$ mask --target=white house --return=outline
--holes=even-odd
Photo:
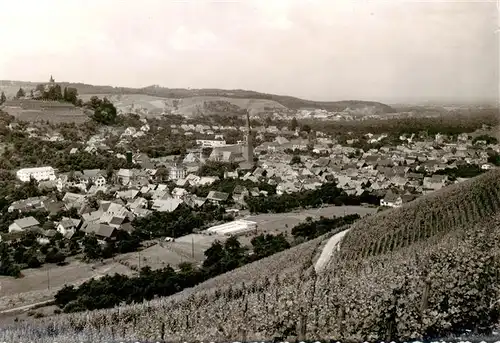
[[[59,232],[64,236],[68,235],[70,231],[74,231],[73,232],[79,228],[81,224],[81,220],[79,219],[75,219],[63,217],[62,219],[57,226],[56,229]]]
[[[83,173],[78,171],[73,173],[73,177],[74,178],[70,179],[69,174],[65,175],[60,175],[57,179],[56,184],[57,190],[61,191],[66,187],[76,187],[81,189],[86,190],[89,184],[92,184],[99,188],[106,186],[106,178],[102,175],[105,173],[100,170],[95,169],[93,170],[84,170]]]
[[[386,196],[382,199],[380,201],[380,205],[383,206],[392,207],[394,208],[401,207],[403,202],[401,197],[391,192],[390,192],[386,194]]]
[[[37,168],[24,168],[17,171],[17,178],[24,182],[29,182],[32,177],[37,181],[51,180],[56,180],[54,169],[51,167],[39,167]]]

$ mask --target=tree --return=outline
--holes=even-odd
[[[162,166],[158,168],[155,175],[156,179],[161,182],[168,180],[169,176],[169,171],[166,167]]]
[[[92,118],[97,122],[107,125],[114,124],[116,121],[117,115],[117,111],[114,105],[105,97],[101,102],[99,99],[97,100],[92,97],[91,99],[90,106],[94,109],[94,113]]]
[[[24,92],[23,88],[20,88],[16,94],[16,98],[19,98],[17,99],[24,97],[25,95],[25,90]]]
[[[216,241],[212,243],[211,247],[206,250],[204,254],[205,255],[205,259],[203,263],[203,267],[205,268],[209,268],[220,262],[224,256],[224,248],[220,241],[216,240]]]
[[[48,263],[59,263],[64,262],[65,258],[64,254],[58,251],[58,249],[54,247],[48,251],[45,258],[45,262]]]
[[[6,96],[4,92],[2,91],[0,95],[0,105],[4,103],[5,103],[6,99]]]
[[[47,98],[50,100],[57,101],[63,100],[63,96],[61,87],[59,84],[55,84],[57,85],[51,87],[48,92]]]
[[[29,255],[27,258],[27,264],[29,268],[39,268],[42,264],[37,257],[33,255]]]
[[[45,90],[45,88],[43,84],[39,84],[35,87],[35,91],[38,92],[40,92],[42,95]]]
[[[89,260],[94,260],[100,257],[101,255],[101,249],[95,235],[91,234],[92,235],[85,236],[83,240],[83,246],[84,250],[85,258]]]
[[[500,154],[494,152],[490,154],[489,153],[488,162],[491,163],[496,166],[500,166]]]
[[[13,257],[15,262],[20,264],[23,263],[24,263],[24,259],[26,250],[27,249],[23,247],[25,246],[20,246],[15,249]]]
[[[226,270],[231,270],[240,266],[245,256],[245,249],[243,248],[238,240],[235,236],[232,236],[228,239],[227,239],[224,245],[224,248],[226,252],[225,260],[225,264]]]
[[[66,87],[64,89],[63,96],[63,100],[67,102],[71,103],[75,105],[78,105],[78,93],[76,88]]]
[[[311,132],[311,127],[308,125],[303,125],[302,127],[302,131],[309,133]]]
[[[301,159],[299,155],[293,155],[292,159],[290,163],[292,165],[296,164],[300,164],[301,163]]]
[[[298,126],[297,118],[293,117],[290,123],[289,127],[290,131],[295,131]]]
[[[290,245],[283,234],[275,235],[268,234],[266,235],[260,235],[252,239],[251,242],[253,249],[255,259],[260,259],[265,257],[270,256],[276,253],[284,250],[290,248]]]

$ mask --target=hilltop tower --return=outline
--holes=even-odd
[[[253,163],[254,154],[253,151],[253,136],[250,123],[249,111],[247,109],[246,118],[247,129],[246,142],[246,146],[245,155],[244,157],[247,162],[252,163]]]

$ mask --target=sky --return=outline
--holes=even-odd
[[[143,87],[155,84],[171,88],[204,88],[245,89],[317,100],[371,100],[391,103],[429,101],[496,101],[499,97],[499,7],[496,2],[373,0],[254,0],[220,1],[193,0],[188,1],[150,0],[0,0],[0,80],[47,81],[52,73],[57,81],[81,82],[90,84],[132,87]]]

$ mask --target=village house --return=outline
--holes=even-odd
[[[221,204],[227,201],[229,197],[229,194],[224,192],[214,191],[210,191],[206,199],[211,202],[215,204]]]
[[[62,201],[67,209],[73,208],[81,208],[86,202],[86,196],[81,194],[66,192],[62,200]]]
[[[425,177],[423,180],[423,186],[425,189],[434,190],[438,190],[444,187],[448,178],[446,175],[434,175],[430,177]]]
[[[235,202],[238,203],[242,204],[244,202],[244,198],[250,195],[250,193],[245,186],[238,185],[234,188],[233,192],[232,197]]]
[[[34,210],[44,209],[44,201],[48,199],[48,197],[46,196],[42,196],[40,197],[33,197],[13,202],[9,207],[8,210],[9,213],[16,211],[23,212],[36,211]]]
[[[183,203],[183,199],[173,198],[169,198],[167,199],[160,199],[154,200],[151,209],[160,212],[174,212],[177,207]]]
[[[137,129],[134,127],[128,127],[128,129],[127,127],[121,136],[124,137],[128,137],[132,136],[137,133]]]
[[[403,202],[402,197],[393,193],[394,192],[388,191],[390,192],[387,192],[384,198],[380,200],[380,206],[384,206],[396,208],[402,206]]]
[[[195,163],[199,163],[203,161],[203,158],[201,153],[189,152],[184,158],[182,162],[184,164]]]
[[[187,189],[177,187],[173,189],[171,193],[172,197],[179,199],[183,198],[186,195],[190,193],[186,190]]]
[[[116,239],[118,233],[118,229],[109,225],[105,224],[97,223],[85,223],[82,227],[81,231],[86,233],[87,235],[94,234],[98,240],[100,244],[104,244],[105,242],[117,240]]]
[[[9,233],[16,232],[21,232],[29,230],[33,230],[39,228],[40,223],[34,218],[34,217],[30,216],[29,217],[25,217],[20,219],[14,220],[14,222],[10,225],[9,226],[8,231]]]
[[[117,179],[118,183],[125,186],[130,184],[133,179],[134,175],[134,173],[132,170],[128,169],[119,169],[119,170],[117,173]]]
[[[83,222],[79,219],[75,219],[71,218],[63,217],[56,227],[57,232],[61,233],[64,237],[68,239],[72,237],[76,231],[80,228]]]
[[[56,181],[56,188],[60,191],[67,187],[76,187],[81,189],[85,191],[89,185],[95,185],[97,188],[101,188],[105,186],[107,181],[104,175],[104,172],[98,169],[94,169],[92,170],[84,170],[83,172],[77,171],[72,173],[66,174],[61,174]]]

